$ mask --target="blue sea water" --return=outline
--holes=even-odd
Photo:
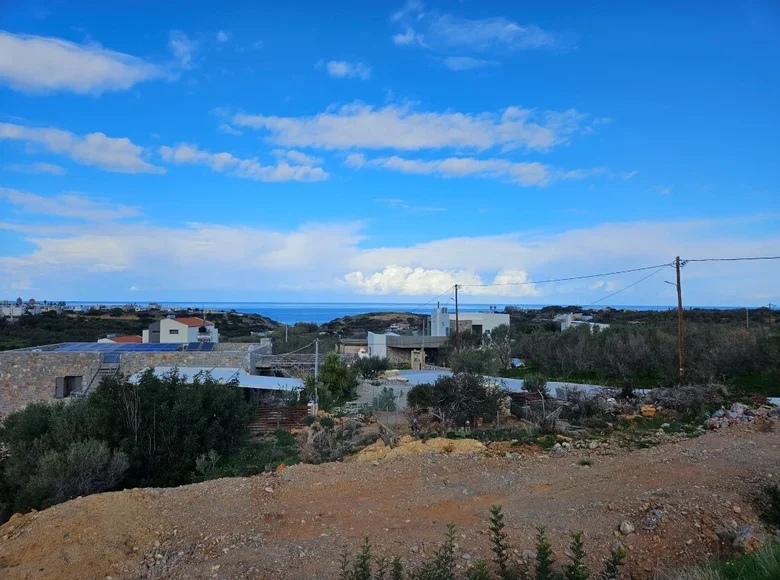
[[[234,310],[241,313],[259,314],[285,324],[294,324],[298,322],[312,322],[320,324],[345,316],[374,312],[413,312],[419,314],[430,314],[436,304],[429,304],[422,307],[417,303],[286,303],[260,302],[183,302],[179,303],[159,302],[162,307],[183,308],[204,308],[208,310],[223,311]],[[459,304],[459,309],[464,312],[488,311],[492,306],[501,312],[508,304],[467,304]],[[613,306],[617,308],[624,308],[636,310],[668,310],[671,306]],[[527,309],[537,309],[546,305],[509,305]],[[67,304],[72,305],[79,305],[87,307],[96,303],[75,301]],[[101,302],[100,304],[111,306],[126,304],[117,302]],[[453,305],[449,301],[446,305],[452,309]]]

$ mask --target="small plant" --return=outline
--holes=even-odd
[[[610,554],[604,563],[604,568],[600,576],[600,580],[617,580],[620,569],[623,565],[625,560],[625,551],[621,548],[611,551]]]
[[[590,573],[585,563],[585,552],[582,537],[582,532],[573,532],[569,551],[570,555],[571,563],[564,568],[564,576],[565,580],[589,580]]]
[[[544,527],[540,527],[537,534],[535,576],[535,580],[556,580],[556,575],[553,570],[554,559],[551,544],[548,538]]]
[[[321,417],[319,422],[322,427],[328,429],[333,427],[335,423],[334,422],[333,418],[326,416],[325,417]]]
[[[494,562],[496,563],[499,573],[499,577],[503,580],[515,580],[517,576],[508,566],[509,556],[508,554],[509,548],[506,542],[506,533],[503,531],[505,526],[504,521],[504,517],[501,506],[493,505],[490,509],[490,534],[491,550],[494,554]]]
[[[392,560],[390,568],[390,580],[404,580],[404,569],[403,564],[399,556],[395,556]]]
[[[305,420],[305,424],[308,426],[310,426],[314,423],[316,422],[316,417],[313,415],[307,415]]]
[[[490,580],[492,577],[486,562],[481,559],[477,559],[474,564],[474,567],[467,571],[465,576],[465,580]]]
[[[629,383],[624,383],[620,389],[619,398],[626,400],[633,399],[634,397],[634,386]]]
[[[525,378],[523,384],[523,389],[529,392],[538,392],[546,399],[550,397],[549,389],[547,384],[548,382],[546,378],[538,374],[533,374]]]
[[[588,458],[581,458],[583,459],[579,460],[578,465],[583,466],[583,467],[588,466],[588,467],[592,465],[592,460]]]

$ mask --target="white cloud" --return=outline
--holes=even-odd
[[[41,174],[45,173],[55,175],[63,175],[67,172],[64,168],[58,165],[44,162],[35,162],[37,163],[25,164],[12,164],[5,166],[6,170],[24,173],[35,174]]]
[[[330,175],[321,168],[306,164],[295,163],[291,164],[286,161],[281,161],[274,165],[264,165],[256,158],[243,159],[226,152],[218,153],[212,153],[200,150],[197,146],[188,144],[180,144],[175,147],[164,146],[159,148],[159,153],[165,162],[179,164],[202,164],[210,167],[213,171],[229,174],[238,177],[268,182],[295,181],[323,181]]]
[[[670,195],[673,191],[673,187],[670,185],[657,185],[651,190],[662,196],[666,196]]]
[[[405,46],[416,44],[441,52],[456,49],[495,53],[537,49],[558,49],[567,48],[568,44],[561,36],[545,30],[534,24],[521,24],[503,17],[494,17],[479,19],[463,18],[433,10],[425,12],[421,2],[408,2],[403,8],[392,15],[391,20],[402,28],[403,32],[393,35],[394,44]]]
[[[326,63],[326,68],[329,75],[338,78],[357,78],[365,80],[369,79],[371,74],[371,68],[366,65],[362,62],[352,63],[345,61],[330,61]]]
[[[46,215],[95,221],[109,221],[141,216],[140,208],[118,204],[112,204],[104,201],[91,199],[81,194],[75,193],[68,193],[52,196],[43,196],[14,189],[0,188],[0,200],[5,200],[13,206],[20,212],[29,214]]]
[[[136,292],[140,289],[137,286],[133,285],[127,290],[130,292]]]
[[[417,45],[425,47],[424,37],[420,34],[416,33],[412,28],[408,28],[402,33],[398,33],[392,36],[393,43],[399,46],[408,46]]]
[[[194,67],[193,58],[198,49],[198,42],[188,38],[184,32],[177,30],[173,30],[169,32],[169,38],[168,47],[171,53],[182,68],[187,69]]]
[[[69,92],[98,95],[105,92],[126,90],[141,82],[159,78],[171,78],[161,67],[133,56],[103,48],[98,45],[81,45],[57,38],[28,35],[16,35],[0,30],[0,81],[17,90],[30,93]]]
[[[503,159],[479,159],[467,157],[453,157],[444,159],[428,160],[410,159],[394,156],[367,160],[361,154],[353,154],[347,157],[345,164],[351,168],[371,167],[411,174],[435,175],[446,178],[476,177],[506,180],[524,186],[544,186],[556,177],[554,171],[539,162],[513,162]]]
[[[372,273],[367,275],[359,271],[351,272],[345,275],[344,279],[347,284],[358,292],[365,294],[394,295],[426,295],[439,294],[445,289],[456,284],[465,285],[462,293],[474,295],[533,296],[538,294],[534,284],[527,284],[527,274],[519,270],[502,270],[491,280],[486,280],[472,271],[463,270],[457,271],[450,271],[391,265],[386,267],[381,271]],[[486,282],[497,285],[479,287]]]
[[[230,34],[223,30],[219,30],[216,35],[216,39],[218,43],[223,43],[227,42],[230,38]]]
[[[9,123],[0,123],[0,139],[19,140],[33,146],[38,146],[52,153],[63,155],[75,162],[84,165],[95,166],[107,171],[125,173],[165,173],[165,169],[152,165],[143,159],[144,148],[133,144],[128,138],[111,138],[102,133],[90,133],[84,136],[79,136],[67,131],[54,128],[35,128]]]
[[[327,295],[344,301],[357,291],[364,292],[433,296],[457,284],[524,282],[516,286],[491,286],[486,289],[463,287],[463,293],[484,292],[492,298],[533,292],[525,302],[587,303],[607,292],[607,286],[590,289],[599,279],[620,289],[642,277],[641,273],[554,284],[524,284],[533,281],[597,273],[670,262],[674,256],[699,257],[780,254],[780,238],[774,217],[748,217],[714,220],[610,223],[560,231],[523,230],[504,235],[448,237],[421,243],[377,246],[375,240],[368,241],[364,223],[310,224],[291,229],[259,226],[175,222],[175,215],[158,227],[141,221],[90,224],[88,228],[77,222],[64,226],[0,223],[0,228],[18,233],[34,250],[12,257],[5,245],[0,248],[0,288],[10,292],[14,283],[57,288],[61,296],[77,296],[87,285],[122,293],[132,284],[148,288],[144,280],[168,280],[167,292],[203,295],[218,289],[223,296],[255,296],[284,289],[285,295],[300,289],[310,299]],[[767,296],[762,301],[779,302],[780,273],[749,263],[690,263],[685,270],[686,304],[754,304],[756,295]],[[663,283],[662,273],[631,289],[631,304],[672,304],[676,299],[673,288]],[[191,276],[205,263],[209,263],[208,276]],[[752,236],[744,236],[748,225]]]
[[[411,203],[405,200],[396,198],[380,198],[372,200],[375,202],[382,205],[390,209],[399,209],[410,213],[427,212],[441,212],[446,211],[446,208],[437,206],[430,206],[413,203]]]
[[[498,62],[494,60],[487,60],[468,57],[446,57],[442,61],[447,68],[456,71],[470,70],[471,69],[489,67],[499,66]]]
[[[239,130],[226,123],[222,123],[218,126],[218,130],[223,133],[236,136],[241,136],[242,132]]]
[[[379,108],[359,103],[337,107],[311,117],[280,117],[239,113],[233,116],[232,123],[240,127],[250,127],[267,131],[270,140],[281,145],[295,147],[315,147],[327,149],[384,148],[411,150],[450,148],[466,148],[480,151],[494,147],[505,149],[523,148],[544,151],[569,141],[571,135],[579,130],[586,115],[574,110],[540,112],[515,106],[509,107],[499,113],[486,112],[474,114],[449,111],[445,112],[418,111],[409,106],[389,105]]]
[[[281,150],[277,149],[272,151],[272,154],[280,158],[286,159],[293,163],[301,165],[320,165],[323,163],[323,159],[305,154],[299,151],[293,150]]]

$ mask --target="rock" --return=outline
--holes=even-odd
[[[599,447],[599,445],[598,441],[591,441],[588,446],[589,448],[589,449],[593,450]]]
[[[465,560],[471,560],[471,555],[467,553],[466,553],[462,555],[462,558]]]
[[[732,505],[732,511],[737,514],[740,514],[741,512],[741,508],[738,506],[734,505],[733,507]]]
[[[671,424],[667,423],[663,423],[661,426],[661,429],[667,429],[671,428]]]
[[[537,552],[534,550],[529,549],[525,549],[522,553],[522,559],[527,562],[533,561],[536,560],[537,556]]]
[[[418,553],[420,549],[418,544],[414,544],[410,549],[410,551],[414,553]]]
[[[611,547],[611,551],[614,552],[618,552],[625,549],[622,543],[622,542],[616,540],[612,545]]]
[[[375,460],[370,463],[374,466],[378,466],[379,465],[379,461]]]
[[[761,543],[754,533],[752,525],[746,525],[741,527],[736,537],[733,542],[733,546],[734,548],[744,552],[750,552],[761,546]]]
[[[631,534],[635,532],[635,528],[632,523],[625,519],[619,526],[619,530],[623,535],[627,535]]]
[[[269,486],[270,487],[265,487],[264,491],[268,493],[272,493],[274,492],[274,488]]]

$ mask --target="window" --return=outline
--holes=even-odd
[[[173,335],[177,335],[179,334],[179,330],[177,329],[170,329],[169,332],[169,334]]]

